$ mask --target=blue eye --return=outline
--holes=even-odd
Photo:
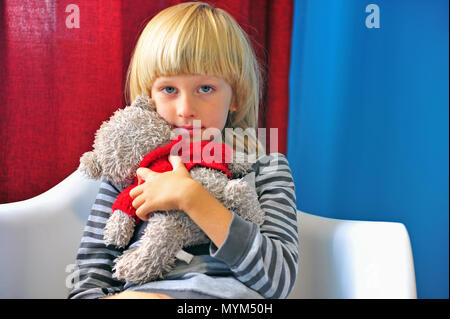
[[[165,93],[170,94],[171,94],[175,93],[176,89],[173,87],[164,87],[163,90]]]
[[[201,86],[199,90],[201,94],[202,93],[210,93],[214,90],[213,89],[211,86],[207,85],[202,85],[204,86]]]

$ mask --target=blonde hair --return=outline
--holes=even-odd
[[[138,40],[129,66],[126,81],[126,96],[129,103],[139,95],[143,94],[151,96],[151,87],[158,76],[167,76],[183,74],[199,74],[219,76],[225,79],[231,87],[233,92],[232,105],[237,106],[237,111],[229,113],[226,123],[225,128],[240,128],[248,133],[250,129],[256,129],[258,124],[258,110],[261,93],[261,76],[259,66],[248,36],[231,16],[223,10],[201,2],[187,2],[167,8],[160,12],[147,23]],[[262,148],[259,142],[254,134],[246,134],[248,141],[242,136],[232,133],[232,141],[247,153],[251,147]],[[222,136],[230,142],[230,136],[224,136],[225,129]]]

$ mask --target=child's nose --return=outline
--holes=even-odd
[[[190,95],[185,95],[180,98],[178,105],[177,112],[178,112],[178,116],[186,118],[191,118],[195,117],[195,102],[194,98],[189,96]]]

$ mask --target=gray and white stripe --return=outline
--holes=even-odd
[[[298,238],[295,189],[288,162],[284,155],[279,153],[275,153],[266,156],[254,166],[256,173],[255,183],[261,206],[266,214],[265,220],[259,232],[255,232],[255,237],[247,255],[241,263],[233,270],[239,280],[262,295],[267,298],[286,298],[293,287],[296,278],[298,263]]]

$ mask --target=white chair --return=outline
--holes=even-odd
[[[417,298],[412,254],[409,236],[403,224],[398,223],[339,220],[315,216],[298,211],[300,248],[298,277],[295,286],[288,298]],[[69,273],[74,262],[86,220],[97,193],[99,182],[86,179],[76,171],[63,181],[45,193],[28,200],[0,205],[0,298],[66,298],[71,279]]]

